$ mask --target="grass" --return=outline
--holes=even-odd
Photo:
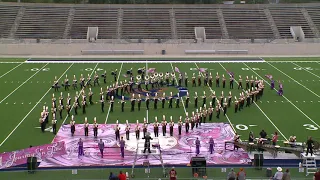
[[[268,81],[264,75],[270,74],[277,80],[281,80],[284,86],[284,97],[280,96],[266,84],[264,96],[254,105],[235,114],[233,106],[228,110],[227,117],[221,116],[220,120],[214,118],[213,122],[224,122],[232,124],[236,131],[242,136],[241,140],[247,140],[249,132],[253,131],[257,137],[262,128],[271,136],[275,131],[280,133],[279,141],[287,139],[292,135],[296,135],[299,142],[304,142],[308,136],[312,136],[319,141],[319,116],[320,94],[319,90],[320,78],[320,58],[266,58],[273,62],[257,63],[171,63],[148,63],[148,68],[156,68],[158,72],[172,71],[172,67],[178,67],[182,73],[187,72],[190,81],[193,73],[198,73],[194,68],[207,68],[214,76],[216,72],[227,75],[226,70],[234,72],[236,81],[240,74],[244,80],[246,76],[253,76]],[[66,63],[60,64],[48,63],[25,63],[21,65],[14,63],[3,63],[0,67],[0,112],[2,119],[2,123],[0,127],[0,152],[6,152],[33,146],[50,143],[55,136],[48,132],[43,134],[40,132],[38,119],[43,106],[51,106],[51,98],[53,93],[58,99],[60,92],[56,93],[50,88],[55,76],[61,77],[60,83],[68,74],[69,80],[75,74],[78,80],[81,74],[86,76],[96,70],[99,75],[106,69],[108,77],[105,85],[100,78],[100,84],[104,89],[108,85],[115,83],[109,74],[116,69],[120,72],[119,81],[128,80],[123,76],[130,68],[136,74],[138,68],[145,67],[146,63],[118,63]],[[86,115],[80,114],[75,117],[76,123],[83,123],[85,116],[91,124],[96,116],[98,123],[115,123],[118,119],[121,124],[127,120],[134,124],[138,119],[141,123],[147,115],[143,101],[141,111],[130,112],[130,106],[129,101],[126,105],[125,113],[120,113],[120,105],[117,98],[114,109],[107,118],[109,104],[106,104],[105,113],[101,113],[100,103],[88,106]],[[153,110],[153,101],[148,115],[149,122],[153,122],[155,117],[161,120],[162,115],[173,116],[174,121],[178,121],[179,115],[184,117],[185,111],[181,103],[179,109],[168,109],[167,103],[165,109],[161,109],[161,104],[158,105],[158,110]],[[204,86],[198,87],[191,87],[191,81],[188,88],[192,103],[195,91],[202,97],[204,90],[208,96],[212,93],[210,88]],[[219,97],[222,91],[226,96],[231,91],[233,95],[238,97],[240,92],[235,83],[235,89],[230,90],[228,83],[226,88],[211,88]],[[81,170],[81,175],[88,171],[95,178],[102,178],[100,170]],[[25,176],[24,172],[17,173],[5,172],[1,176],[6,177],[13,175],[18,179]],[[96,103],[99,97],[100,87],[92,87],[94,94],[93,99]],[[35,176],[41,179],[48,176],[52,172],[46,171],[37,173]],[[67,92],[60,90],[66,99],[67,93],[73,98],[77,92],[71,89]],[[162,90],[168,94],[178,92],[177,88],[169,87]],[[64,111],[64,118],[58,121],[59,126],[70,121]],[[58,171],[60,175],[72,178],[69,171]],[[21,59],[1,59],[1,62],[21,61]],[[195,110],[192,104],[185,110],[190,113]],[[289,62],[294,61],[315,61],[313,62]],[[210,97],[207,101],[207,107],[211,100]],[[200,105],[203,99],[199,98]],[[263,176],[261,172],[258,176]],[[278,82],[275,87],[278,88]]]

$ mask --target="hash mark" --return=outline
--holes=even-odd
[[[309,81],[307,80],[306,80],[307,82]]]
[[[277,102],[275,101],[274,101],[275,103]]]
[[[314,79],[313,81],[315,81]]]
[[[296,101],[297,103],[299,102],[297,101]]]
[[[304,101],[303,101],[304,103],[306,102]]]
[[[29,82],[32,83],[32,82],[33,81]]]
[[[313,103],[313,101],[311,101],[309,102]]]
[[[16,103],[17,102],[14,102],[14,106]]]
[[[43,103],[46,104],[46,102]]]
[[[262,101],[259,102],[262,103]]]
[[[39,83],[39,81],[36,82]]]
[[[7,83],[7,81],[4,82]]]
[[[269,101],[266,102],[269,103]]]
[[[13,83],[13,81],[10,82]]]
[[[282,101],[280,102],[284,103],[284,101]]]
[[[8,104],[8,103],[9,102],[5,103]]]
[[[31,104],[31,102],[28,103]]]

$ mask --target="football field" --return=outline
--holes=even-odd
[[[213,118],[213,122],[221,122],[230,123],[235,131],[240,134],[242,140],[247,140],[249,132],[252,131],[256,137],[263,128],[270,135],[278,131],[280,141],[286,140],[293,135],[297,136],[297,141],[304,142],[310,136],[319,141],[320,115],[319,109],[320,105],[320,58],[239,58],[227,58],[223,59],[211,58],[202,59],[196,58],[180,59],[154,59],[134,61],[130,59],[116,59],[103,61],[102,59],[54,59],[42,62],[26,61],[28,59],[8,59],[2,58],[0,64],[0,112],[1,116],[0,135],[0,152],[6,152],[38,145],[51,143],[54,137],[49,124],[45,133],[41,132],[39,123],[40,113],[45,105],[51,109],[51,103],[52,93],[58,99],[62,91],[65,103],[68,93],[70,93],[73,102],[76,91],[71,86],[68,92],[61,87],[59,92],[55,92],[51,87],[56,76],[60,83],[65,80],[66,74],[71,82],[76,75],[78,81],[82,73],[86,79],[88,75],[93,78],[96,71],[99,76],[106,70],[107,74],[107,83],[103,84],[103,80],[100,76],[100,86],[92,87],[94,105],[88,105],[85,115],[80,108],[74,121],[82,124],[86,116],[91,124],[96,116],[98,124],[110,123],[114,124],[118,120],[122,125],[127,121],[134,123],[138,120],[142,123],[145,117],[151,124],[157,116],[160,121],[165,114],[168,122],[171,115],[177,124],[179,116],[185,117],[185,113],[195,111],[193,94],[198,93],[200,106],[202,102],[202,97],[204,90],[208,97],[213,90],[219,98],[223,90],[225,97],[231,91],[232,95],[238,97],[243,90],[238,88],[236,83],[234,89],[230,90],[228,72],[233,72],[237,82],[241,74],[244,87],[246,76],[265,80],[264,96],[250,107],[246,107],[240,112],[235,113],[233,102],[226,116],[221,115],[219,119]],[[121,110],[120,99],[115,99],[114,112],[110,112],[109,103],[105,104],[105,111],[101,113],[101,106],[99,100],[100,87],[105,91],[106,87],[115,83],[111,72],[117,70],[118,82],[128,80],[125,73],[132,68],[133,75],[137,75],[138,68],[144,68],[148,69],[155,68],[157,72],[173,72],[176,66],[182,74],[187,73],[189,78],[188,91],[190,95],[190,103],[188,108],[185,107],[185,96],[180,97],[184,100],[180,103],[180,108],[168,108],[168,103],[163,110],[160,102],[156,111],[153,107],[153,102],[150,103],[150,110],[146,110],[145,102],[142,102],[142,107],[140,111],[130,112],[130,102],[126,102],[124,114]],[[215,77],[216,73],[227,76],[226,88],[219,87],[215,88],[215,81],[212,88],[204,85],[195,87],[191,86],[191,79],[193,72],[198,76],[200,68],[204,68]],[[270,80],[265,76],[270,74],[276,81],[280,80],[284,88],[284,96],[279,96],[276,90],[270,89]],[[180,91],[177,87],[171,86],[157,90],[160,97],[164,91],[168,97],[171,91],[174,95]],[[58,125],[69,123],[70,119],[64,110],[62,119],[58,118]],[[207,108],[212,98],[207,98]],[[280,83],[276,82],[276,89]],[[126,95],[129,99],[131,94],[126,94]],[[60,60],[58,63],[53,60]],[[88,93],[88,89],[84,90]]]

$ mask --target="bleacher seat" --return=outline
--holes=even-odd
[[[11,28],[13,25],[19,9],[21,8],[18,6],[0,6],[0,38],[8,38],[8,37],[10,33]]]

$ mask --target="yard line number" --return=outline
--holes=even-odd
[[[313,68],[309,67],[294,67],[294,70],[312,70],[310,71],[315,70]]]
[[[314,131],[318,130],[318,127],[315,126],[311,124],[305,124],[302,126],[306,127],[307,130],[311,130]]]
[[[252,70],[251,69],[255,71],[263,70],[264,69],[256,68],[250,68],[252,69],[249,68],[242,68],[242,70],[248,71]]]
[[[240,130],[244,131],[249,129],[248,126],[242,124],[238,124],[237,126],[236,124],[236,128],[239,130]]]
[[[87,69],[83,69],[86,71],[93,71],[93,68],[85,68]],[[94,70],[99,71],[101,71],[105,69],[98,68]]]
[[[37,68],[34,68],[30,69],[30,71],[39,71],[41,69]],[[41,70],[41,71],[45,71],[45,72],[50,70],[50,68],[44,68],[42,69]]]

